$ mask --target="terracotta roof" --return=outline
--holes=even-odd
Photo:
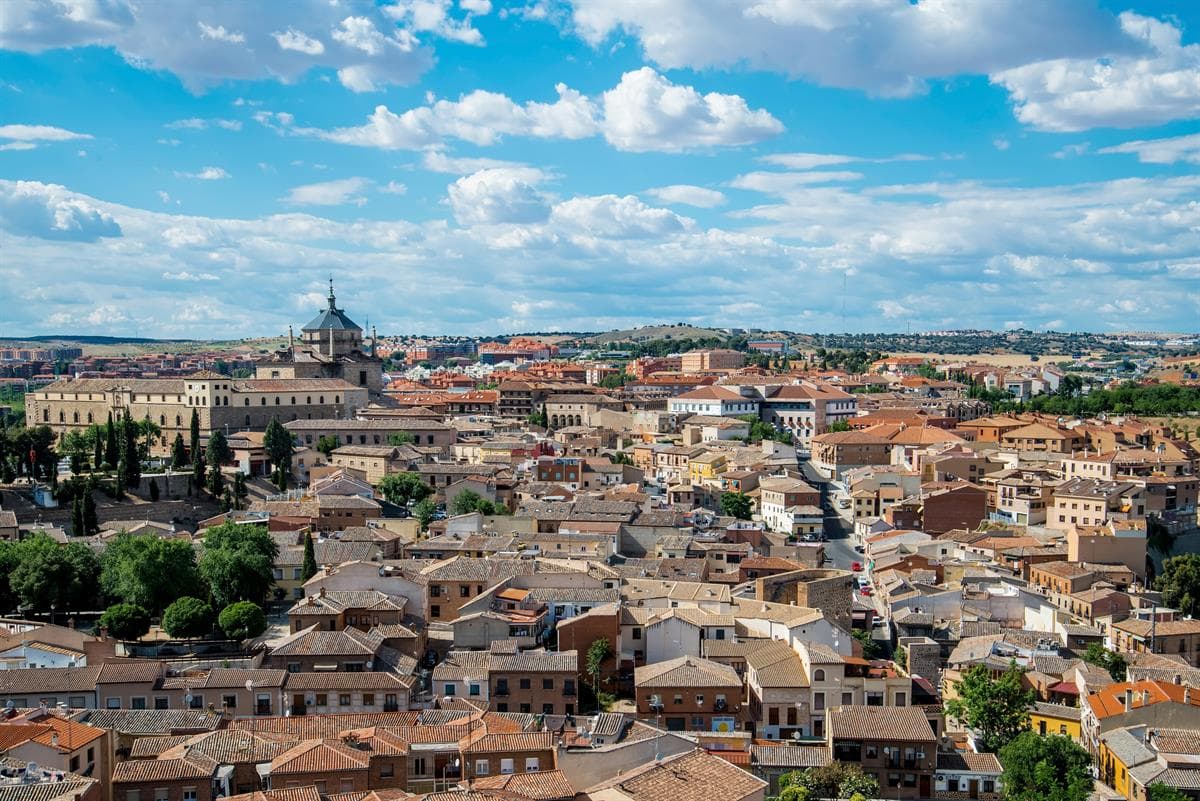
[[[799,769],[822,766],[830,763],[832,759],[829,750],[823,746],[751,745],[752,764],[768,767],[783,767]]]
[[[635,667],[635,683],[638,688],[713,687],[740,687],[742,682],[733,668],[710,660],[689,656],[684,656],[658,663]]]
[[[1174,703],[1183,704],[1186,687],[1158,680],[1147,680],[1143,681],[1115,683],[1102,688],[1085,698],[1097,720],[1102,720],[1125,712],[1125,699],[1127,691],[1131,692],[1131,708],[1135,709],[1140,707],[1168,701]],[[1200,692],[1190,694],[1190,705],[1200,706]]]
[[[493,733],[487,733],[480,736],[463,750],[467,753],[472,754],[550,750],[554,750],[556,746],[556,736],[554,732],[548,731],[543,732]]]
[[[166,759],[138,759],[117,763],[113,770],[112,781],[114,785],[121,783],[141,784],[158,781],[169,781],[189,779],[206,779],[212,777],[219,763],[211,758],[200,754],[190,754],[182,758]]]
[[[828,712],[830,732],[833,738],[857,738],[868,737],[873,740],[907,742],[936,742],[936,736],[922,708],[916,707],[859,706],[835,706]]]
[[[547,771],[520,773],[476,778],[472,782],[472,787],[476,790],[505,790],[535,801],[556,801],[574,798],[575,791],[560,770],[548,770]]]
[[[988,753],[956,752],[950,753],[938,752],[936,767],[938,771],[969,771],[974,773],[999,775],[1004,770],[995,754]]]
[[[322,773],[338,771],[365,770],[369,766],[370,754],[336,739],[322,739],[305,741],[284,752],[271,761],[271,775],[291,773]]]
[[[605,789],[614,789],[634,801],[735,801],[760,792],[766,787],[766,783],[748,772],[702,750],[693,751],[640,767],[588,789],[588,793],[593,794]]]

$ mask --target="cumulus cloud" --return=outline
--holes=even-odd
[[[1173,164],[1179,162],[1200,164],[1200,133],[1181,136],[1148,140],[1136,140],[1100,149],[1098,152],[1104,154],[1135,154],[1142,163],[1165,164]]]
[[[634,196],[603,195],[578,197],[557,204],[552,211],[551,220],[554,225],[571,234],[589,238],[619,239],[660,237],[682,232],[691,226],[692,221],[668,210],[649,206]]]
[[[544,220],[549,212],[549,199],[538,187],[546,178],[545,173],[533,168],[493,168],[482,170],[458,179],[448,187],[448,198],[456,219],[463,225],[492,225],[506,223],[532,223]]]
[[[1177,25],[1126,11],[1119,16],[1121,30],[1131,45],[1130,52],[1097,54],[1089,57],[1042,60],[991,74],[991,81],[1008,91],[1018,119],[1039,130],[1069,132],[1098,127],[1131,128],[1200,116],[1200,44],[1181,45],[1182,31]]]
[[[367,204],[367,197],[363,194],[372,182],[368,179],[359,176],[315,183],[293,187],[281,201],[293,205],[321,205],[330,206],[352,204],[361,206]]]
[[[808,170],[813,168],[853,163],[880,163],[926,161],[931,160],[931,156],[913,153],[905,153],[884,157],[871,157],[837,154],[796,152],[798,153],[782,153],[766,155],[760,158],[762,162],[794,170]]]
[[[92,135],[79,133],[57,127],[44,125],[10,124],[0,126],[0,151],[9,150],[32,150],[42,143],[92,139]]]
[[[774,136],[783,130],[782,124],[764,109],[751,109],[741,96],[716,93],[702,94],[693,87],[674,84],[648,67],[624,74],[617,86],[594,100],[562,83],[555,85],[558,100],[517,102],[502,94],[478,89],[455,100],[440,99],[396,114],[385,105],[377,106],[365,124],[329,130],[290,126],[290,118],[281,124],[278,113],[262,112],[255,117],[272,127],[343,144],[389,150],[439,149],[449,138],[490,146],[506,136],[575,140],[601,135],[619,150],[671,152],[748,144]]]
[[[756,0],[750,4],[715,0],[642,0],[617,4],[607,0],[572,0],[572,28],[596,48],[623,34],[638,40],[646,57],[664,68],[719,68],[744,67],[769,70],[831,86],[862,89],[881,95],[910,95],[924,90],[927,80],[966,73],[985,74],[1051,58],[1091,57],[1109,46],[1120,46],[1122,37],[1111,15],[1071,0],[992,0],[983,3],[970,0],[841,0],[833,4],[799,0]]]
[[[298,0],[286,3],[144,3],[133,0],[102,0],[98,2],[43,2],[39,0],[6,0],[0,24],[0,48],[31,52],[90,45],[113,47],[135,67],[174,72],[192,91],[201,91],[227,80],[264,79],[294,81],[313,68],[335,69],[342,83],[353,91],[369,91],[386,85],[411,83],[433,65],[433,52],[407,18],[395,18],[372,0]],[[448,19],[447,30],[457,24]]]
[[[781,194],[801,186],[837,182],[857,181],[864,177],[862,173],[854,171],[826,171],[816,170],[801,172],[779,172],[757,171],[737,176],[729,183],[730,187],[770,194]]]
[[[173,121],[163,126],[168,129],[204,130],[211,128],[218,128],[231,131],[241,131],[243,123],[239,120],[216,118],[209,119],[192,117]]]
[[[711,92],[703,95],[691,86],[677,86],[647,66],[623,75],[618,85],[603,94],[604,122],[603,131],[606,139],[618,149],[632,151],[670,151],[750,144],[782,133],[783,125],[764,109],[752,110],[741,96]]]
[[[174,174],[178,177],[198,180],[211,181],[228,179],[232,176],[223,168],[215,166],[205,166],[201,170],[191,173],[178,171]]]
[[[181,271],[177,272],[166,272],[162,273],[162,279],[170,281],[201,282],[215,281],[219,280],[219,276],[211,273],[193,273],[186,271]]]
[[[78,242],[93,242],[104,237],[121,237],[122,231],[116,220],[87,199],[69,192],[65,187],[34,182],[0,180],[0,226],[14,235],[44,239]]]
[[[422,33],[428,32],[449,40],[480,46],[484,43],[482,34],[471,25],[471,16],[477,14],[482,15],[490,12],[490,3],[482,2],[459,3],[463,10],[469,12],[464,19],[454,19],[451,15],[452,3],[448,0],[405,0],[390,6],[384,6],[383,10],[390,16],[407,24],[415,31]]]
[[[689,205],[701,208],[712,208],[723,204],[726,200],[725,195],[719,191],[698,186],[683,184],[666,186],[649,189],[646,193],[663,203]]]
[[[528,166],[520,163],[483,157],[459,157],[451,156],[442,151],[431,149],[424,152],[421,163],[424,169],[434,172],[464,175],[486,169],[510,167],[518,168]]]

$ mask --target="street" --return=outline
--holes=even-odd
[[[825,553],[833,568],[849,570],[854,561],[863,561],[862,557],[853,550],[852,525],[836,513],[829,495],[827,481],[808,461],[800,463],[800,469],[806,480],[821,491],[821,505],[824,515],[824,533],[828,540],[825,544]]]

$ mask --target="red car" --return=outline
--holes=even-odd
[[[873,595],[873,590],[869,587],[864,587],[859,590],[860,595],[865,597],[869,597]]]
[[[851,564],[851,570],[854,572],[860,572],[862,569],[862,564],[856,561]]]

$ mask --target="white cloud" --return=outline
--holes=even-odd
[[[771,194],[780,194],[799,187],[814,184],[847,182],[860,180],[864,177],[862,173],[853,171],[827,171],[781,172],[757,171],[734,177],[729,185],[735,188]]]
[[[544,220],[549,212],[548,199],[538,187],[546,178],[545,174],[535,168],[495,168],[482,170],[458,179],[448,187],[448,198],[456,219],[463,225],[491,225],[507,223],[532,223]]]
[[[424,152],[421,163],[424,169],[434,172],[464,175],[487,169],[511,167],[526,167],[521,163],[483,157],[458,157],[450,156],[442,151],[430,149]]]
[[[617,86],[603,94],[604,123],[603,130],[605,138],[618,149],[632,151],[671,151],[750,144],[777,135],[784,130],[783,125],[764,109],[751,110],[741,96],[715,93],[701,95],[694,87],[675,85],[648,66],[623,75]]]
[[[75,195],[62,186],[20,181],[0,181],[0,227],[16,235],[51,240],[78,242],[93,242],[102,238],[122,236],[121,227],[112,216],[101,209],[89,199]]]
[[[365,125],[331,130],[301,129],[296,131],[340,143],[386,149],[425,149],[451,137],[482,145],[492,144],[505,135],[519,135],[547,138],[579,139],[593,135],[597,129],[592,102],[563,84],[557,84],[558,100],[553,103],[530,101],[520,106],[502,94],[480,90],[473,91],[457,101],[440,100],[396,114],[383,105],[377,106]]]
[[[239,120],[216,118],[210,119],[193,117],[178,120],[165,124],[165,128],[172,129],[204,130],[210,128],[219,128],[232,131],[240,131],[243,123]]]
[[[9,124],[0,126],[0,151],[18,151],[35,149],[41,143],[92,139],[92,135],[79,133],[52,126],[42,125]]]
[[[1200,44],[1181,45],[1182,30],[1174,24],[1126,11],[1119,15],[1120,25],[1132,52],[1102,52],[1089,57],[1043,60],[991,74],[991,81],[1007,89],[1019,120],[1037,129],[1064,133],[1098,127],[1132,128],[1200,116]]]
[[[323,54],[325,50],[324,44],[319,40],[309,36],[294,28],[290,27],[285,31],[276,31],[271,34],[281,49],[300,53],[311,56],[317,56]]]
[[[373,183],[368,179],[361,177],[351,177],[293,187],[281,201],[294,205],[325,205],[329,206],[351,204],[361,206],[366,204],[367,199],[363,193]]]
[[[978,3],[973,0],[841,0],[832,3],[807,0],[756,0],[747,4],[722,0],[639,0],[630,3],[605,0],[573,0],[572,28],[596,48],[623,33],[638,40],[646,57],[665,68],[749,68],[770,70],[832,86],[863,89],[882,95],[907,95],[922,91],[928,78],[990,73],[1050,58],[1090,56],[1121,38],[1111,15],[1071,0],[990,0]]]
[[[719,191],[693,185],[681,184],[648,189],[647,193],[661,202],[672,204],[683,204],[703,208],[712,208],[723,204],[726,200],[725,195]]]
[[[471,14],[486,14],[490,9],[490,3],[485,10],[483,4],[471,2],[472,8],[463,6],[463,10],[470,12],[466,18],[458,20],[451,17],[451,0],[404,0],[391,6],[384,6],[384,12],[395,19],[407,23],[414,31],[423,33],[428,32],[449,40],[475,45],[482,45],[484,41],[481,33],[471,25]]]
[[[1179,162],[1200,164],[1200,133],[1181,136],[1148,140],[1137,140],[1110,147],[1102,148],[1098,152],[1104,154],[1135,154],[1141,163],[1172,164]]]
[[[227,31],[224,26],[213,26],[198,20],[197,25],[200,30],[202,38],[232,44],[241,44],[245,43],[245,37],[242,33],[233,31]]]
[[[681,217],[666,209],[650,207],[634,196],[603,195],[578,197],[557,204],[552,211],[551,220],[553,225],[577,236],[588,238],[620,239],[653,237],[659,237],[682,232],[691,226],[691,220]]]
[[[407,187],[402,183],[392,180],[379,188],[379,191],[386,194],[403,195],[407,193]]]
[[[219,276],[211,273],[192,273],[185,271],[167,272],[162,273],[162,279],[170,281],[203,282],[219,280]]]
[[[1078,157],[1085,155],[1090,150],[1090,142],[1084,142],[1074,143],[1065,145],[1051,155],[1057,159],[1066,159]]]
[[[459,0],[459,6],[464,10],[476,14],[485,15],[490,13],[492,9],[492,4],[490,0]]]
[[[892,300],[881,300],[875,303],[875,307],[880,311],[885,318],[892,319],[901,318],[907,316],[910,312],[909,308],[899,302]]]
[[[229,179],[231,176],[224,168],[213,166],[205,166],[200,171],[192,173],[178,171],[174,174],[178,177],[209,181]]]
[[[992,143],[995,148],[1000,151],[1007,151],[1011,146],[1011,142],[1005,137],[1001,136],[993,137]]]
[[[131,65],[148,70],[166,70],[178,75],[191,91],[201,91],[228,80],[265,79],[293,82],[314,67],[336,70],[350,88],[361,92],[388,85],[412,83],[433,64],[433,50],[421,44],[410,26],[398,25],[372,0],[294,0],[284,3],[219,3],[220,19],[214,19],[214,4],[149,2],[133,0],[66,0],[57,3],[38,0],[6,0],[0,28],[0,48],[31,52],[91,45],[115,48]]]
[[[881,163],[927,161],[933,157],[914,153],[904,153],[893,156],[875,158],[859,156],[838,154],[808,153],[787,153],[771,154],[761,157],[760,161],[794,170],[806,170],[818,167],[855,163]]]
[[[556,85],[557,100],[551,103],[536,101],[518,103],[503,94],[476,89],[454,101],[429,98],[428,104],[397,113],[379,104],[364,125],[332,129],[294,128],[293,132],[344,144],[385,149],[438,149],[448,139],[458,139],[480,145],[491,145],[508,135],[553,139],[583,139],[602,133],[611,144],[621,150],[669,152],[753,143],[782,132],[784,126],[764,109],[751,110],[741,96],[713,93],[703,95],[690,86],[676,86],[648,67],[624,74],[617,86],[603,94],[598,103],[562,83]],[[255,117],[267,125],[278,125],[277,116],[265,111]]]

